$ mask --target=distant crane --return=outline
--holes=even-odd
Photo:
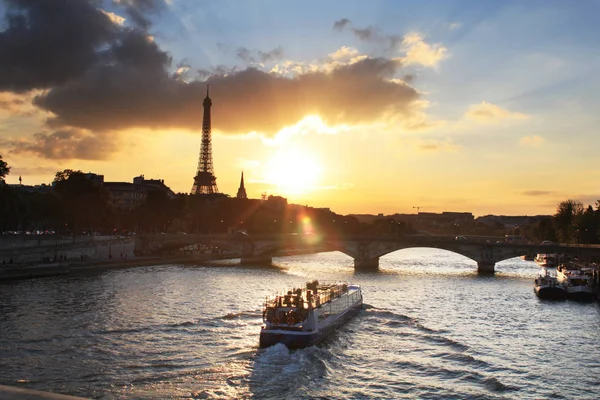
[[[417,209],[417,213],[418,215],[421,207],[417,206],[416,206],[411,207],[414,209],[416,208]]]

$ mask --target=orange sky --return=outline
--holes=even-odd
[[[297,10],[290,6],[256,6],[253,16],[242,19],[243,12],[222,15],[216,2],[184,9],[180,3],[155,1],[153,9],[134,9],[107,2],[101,11],[88,2],[66,3],[32,22],[55,27],[56,35],[35,36],[37,31],[22,31],[7,25],[0,39],[0,67],[0,153],[12,168],[7,183],[39,184],[51,182],[56,171],[67,168],[104,174],[107,181],[131,181],[136,175],[163,179],[175,192],[190,192],[199,158],[203,100],[208,82],[213,103],[213,162],[220,191],[234,196],[243,170],[248,196],[258,199],[262,193],[285,196],[292,203],[329,208],[338,213],[396,213],[465,211],[482,214],[534,215],[554,213],[559,202],[572,198],[593,205],[599,197],[596,136],[599,78],[593,72],[600,62],[591,56],[594,42],[578,30],[564,32],[563,25],[590,11],[553,3],[511,4],[496,10],[483,4],[477,17],[446,2],[434,10],[416,7],[380,9],[324,9],[317,17],[308,7]],[[531,29],[522,15],[538,15],[539,30]],[[563,29],[560,40],[540,33]],[[9,52],[11,43],[19,44],[24,56]],[[80,32],[81,40],[70,40],[64,32]],[[69,19],[69,6],[77,10],[78,19]],[[33,13],[38,4],[20,11]],[[55,46],[55,53],[41,51]]]

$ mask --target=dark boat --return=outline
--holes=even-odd
[[[556,277],[549,275],[546,270],[545,273],[540,275],[535,278],[534,283],[534,290],[536,294],[539,298],[548,299],[564,300],[567,296],[567,291],[564,285],[558,281]]]
[[[263,326],[260,333],[260,347],[266,347],[281,343],[290,348],[302,348],[316,344],[334,331],[362,309],[362,295],[360,286],[346,283],[320,284],[316,281],[307,283],[304,288],[294,288],[283,294],[279,294],[266,299],[263,311]]]

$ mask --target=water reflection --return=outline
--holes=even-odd
[[[381,258],[379,272],[355,272],[350,257],[337,252],[274,259],[273,266],[240,267],[233,264],[194,267],[166,266],[120,270],[74,278],[64,277],[15,282],[1,287],[0,296],[0,383],[97,398],[108,394],[117,398],[284,398],[420,398],[490,398],[589,397],[600,370],[596,360],[600,315],[597,303],[541,302],[534,296],[532,284],[537,268],[534,263],[513,259],[498,264],[496,277],[478,276],[475,263],[447,252],[424,249],[398,251]],[[257,349],[264,297],[289,286],[300,285],[312,279],[353,281],[362,285],[366,304],[363,311],[321,345],[292,352],[281,346]],[[561,348],[561,357],[548,357],[548,348]]]

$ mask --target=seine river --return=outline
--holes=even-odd
[[[540,301],[533,293],[533,279],[539,269],[534,263],[513,259],[496,264],[496,276],[477,276],[475,262],[450,252],[428,249],[401,250],[381,258],[379,273],[355,272],[350,258],[338,252],[277,258],[271,268],[240,268],[234,262],[192,267],[169,265],[104,272],[88,276],[48,278],[0,284],[0,384],[102,399],[235,398],[296,398],[356,399],[360,398],[495,399],[596,399],[600,391],[600,304],[590,303]],[[262,301],[267,294],[314,279],[351,281],[362,285],[365,304],[363,311],[325,342],[315,347],[291,351],[280,345],[265,349],[258,349]]]

